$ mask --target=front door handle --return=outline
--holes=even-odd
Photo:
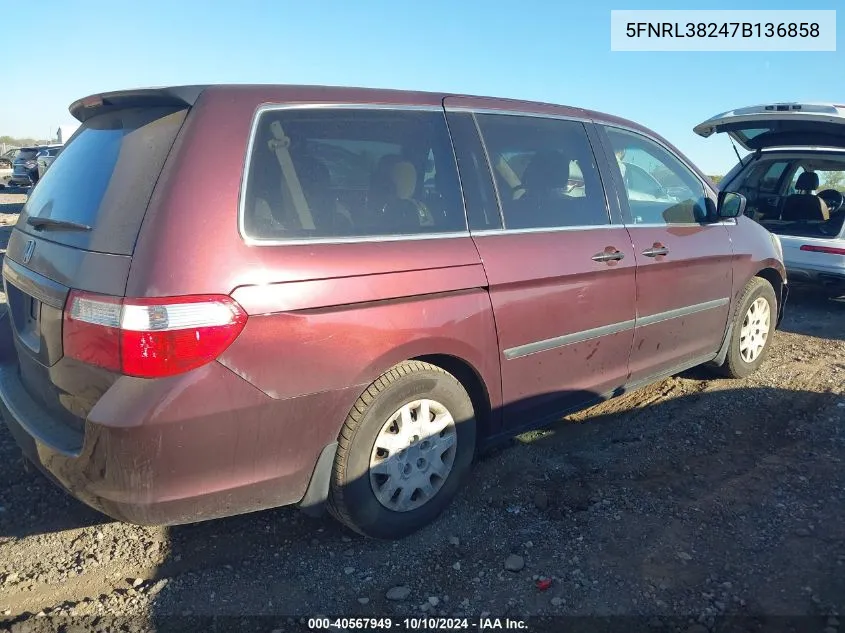
[[[669,249],[665,246],[659,244],[655,244],[652,248],[647,249],[642,252],[643,255],[649,257],[655,257],[667,255],[669,253]]]
[[[606,262],[622,260],[625,254],[618,250],[606,250],[592,256],[592,259],[597,262]]]

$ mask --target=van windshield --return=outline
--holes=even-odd
[[[91,251],[127,255],[132,253],[146,208],[165,161],[187,112],[171,108],[135,108],[102,114],[91,118],[59,155],[34,189],[25,206],[18,227],[48,240]],[[27,223],[28,218],[40,218],[61,221],[44,231],[45,223]],[[91,231],[62,230],[62,223],[91,226]]]

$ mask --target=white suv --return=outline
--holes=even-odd
[[[727,133],[734,142],[750,152],[724,178],[719,186],[722,190],[742,193],[747,199],[746,213],[780,238],[790,281],[814,283],[835,297],[845,295],[845,160],[845,105],[809,103],[777,103],[743,108],[720,114],[696,126],[693,131],[706,138],[716,133]]]

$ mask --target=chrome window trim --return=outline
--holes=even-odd
[[[244,164],[241,176],[238,203],[238,231],[242,240],[249,246],[270,246],[344,244],[363,242],[379,242],[470,237],[470,230],[406,235],[367,235],[343,237],[308,238],[295,239],[287,238],[261,238],[249,236],[245,229],[246,188],[251,166],[252,157],[259,121],[262,115],[268,112],[288,110],[384,110],[445,112],[441,105],[416,105],[359,103],[303,102],[282,104],[265,103],[256,108],[251,120]],[[460,187],[460,179],[456,164],[455,168]],[[466,213],[464,208],[463,215],[466,223]],[[450,148],[454,160],[454,149]],[[463,197],[461,203],[463,207]]]
[[[440,112],[444,109],[439,105],[434,105],[375,103],[326,102],[313,102],[279,103],[266,102],[258,106],[254,119],[257,119],[258,115],[270,111],[301,109],[333,109],[356,110],[401,110],[424,111]]]
[[[497,235],[552,233],[574,231],[645,228],[690,227],[706,228],[712,226],[725,226],[736,225],[736,221],[732,219],[710,223],[682,223],[660,224],[656,223],[640,224],[624,224],[578,225],[562,227],[546,227],[519,229],[488,229],[476,231],[469,231],[472,237],[481,237]]]
[[[415,241],[431,239],[446,239],[467,238],[471,236],[469,231],[461,232],[448,232],[421,234],[371,236],[323,238],[279,239],[267,238],[267,239],[243,237],[244,242],[251,246],[289,246],[296,245],[303,246],[323,244],[342,244],[401,241]]]
[[[486,114],[543,118],[561,120],[575,121],[583,123],[589,123],[593,121],[588,117],[580,117],[568,115],[541,113],[518,110],[514,110],[489,108],[480,108],[469,106],[447,106],[443,107],[446,112],[468,112],[475,114],[488,115]]]
[[[533,354],[622,332],[640,327],[644,327],[728,305],[731,300],[726,297],[674,309],[643,317],[638,315],[633,319],[623,321],[547,339],[540,340],[509,348],[504,350],[503,354],[506,360],[512,360]]]
[[[481,237],[495,235],[528,234],[545,233],[553,233],[574,231],[618,229],[622,230],[626,228],[624,224],[604,224],[600,225],[580,225],[561,227],[543,227],[519,229],[488,229],[470,232],[473,237]]]
[[[633,223],[623,225],[629,228],[656,228],[679,227],[697,227],[704,228],[712,226],[736,225],[736,220],[732,218],[716,222],[686,223],[679,223],[675,222],[671,223]]]

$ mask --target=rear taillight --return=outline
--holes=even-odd
[[[248,316],[234,300],[226,296],[208,295],[146,299],[117,298],[72,290],[68,298],[64,314],[63,339],[64,353],[70,357],[128,375],[151,378],[179,374],[201,366],[217,358],[235,339],[243,329]]]
[[[802,245],[799,250],[804,251],[815,252],[839,255],[845,255],[845,249],[815,245]]]

